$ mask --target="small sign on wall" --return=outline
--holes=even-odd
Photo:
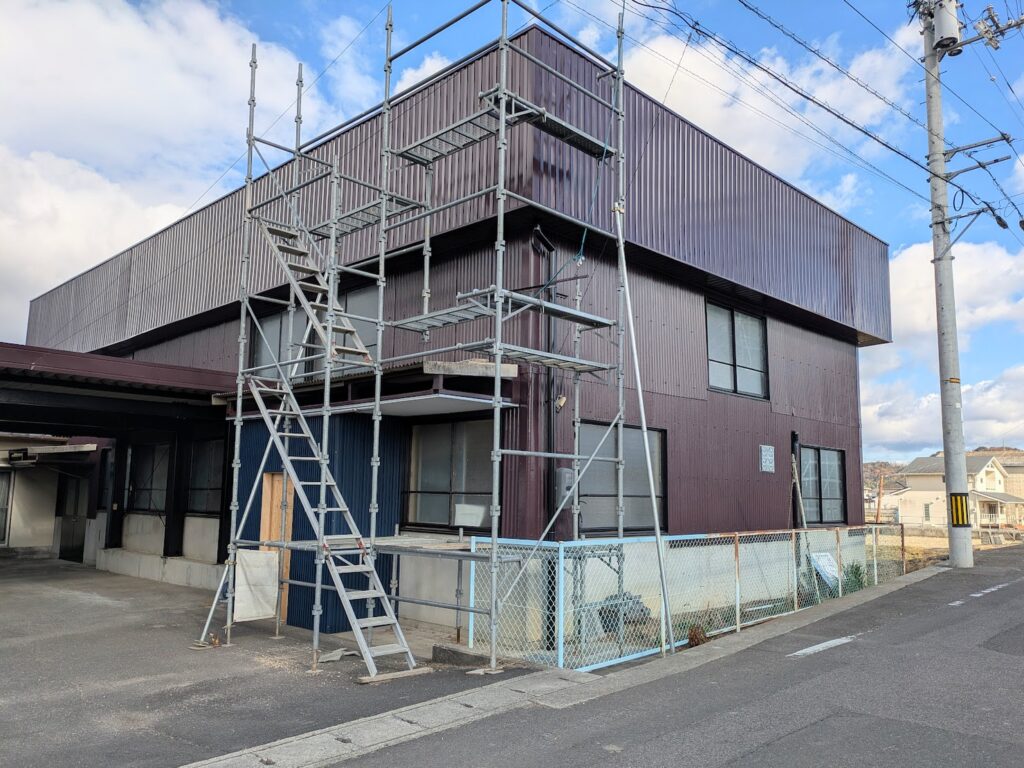
[[[771,445],[760,445],[759,449],[760,461],[760,471],[767,473],[775,473],[775,448]]]

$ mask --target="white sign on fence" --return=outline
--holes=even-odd
[[[775,448],[771,445],[760,445],[760,471],[767,473],[775,473]]]
[[[837,562],[831,553],[809,553],[809,556],[816,571],[829,588],[836,589],[838,586],[839,571]]]

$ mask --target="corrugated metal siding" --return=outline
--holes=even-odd
[[[369,417],[353,415],[332,416],[331,435],[332,469],[355,520],[365,536],[369,531],[370,468],[369,464],[372,436],[372,423]],[[391,535],[400,519],[407,479],[409,434],[407,423],[398,419],[385,419],[381,425],[381,467],[378,522],[378,534]],[[241,447],[242,463],[240,482],[244,498],[256,480],[256,471],[266,443],[266,427],[260,422],[249,422],[244,427]],[[314,589],[293,585],[289,589],[288,624],[311,628]],[[329,633],[347,631],[349,627],[335,592],[324,590],[321,630]],[[312,582],[316,576],[312,552],[292,552],[290,573],[292,578]],[[312,529],[304,512],[297,504],[293,514],[293,540],[312,538]],[[262,483],[243,533],[246,538],[254,539],[259,537]],[[390,578],[391,556],[380,556],[377,561],[377,571],[386,585]],[[307,480],[317,480],[318,472],[312,462],[299,462],[299,476]],[[266,472],[281,472],[281,461],[272,449]],[[328,533],[343,533],[344,526],[338,517],[328,520]],[[345,576],[345,584],[361,589],[359,577]],[[357,616],[365,617],[365,600],[355,606]],[[319,430],[319,418],[308,420],[315,435]]]
[[[649,426],[666,431],[668,531],[682,533],[785,528],[791,526],[789,454],[791,432],[798,431],[804,444],[845,450],[848,523],[862,523],[860,455],[861,451],[857,351],[854,346],[769,317],[767,323],[771,400],[762,400],[707,390],[705,297],[675,286],[675,298],[664,294],[659,301],[637,300],[635,306],[638,327],[645,328],[641,341],[643,360],[653,360],[654,374],[642,363]],[[602,382],[589,377],[582,386],[582,418],[609,422],[617,410],[614,381]],[[636,298],[665,290],[662,277],[636,268],[631,273],[631,288]],[[556,415],[556,450],[569,452],[572,447],[571,409],[566,408]],[[759,445],[775,445],[776,473],[759,472]],[[626,399],[626,423],[640,424],[635,391],[629,386]],[[588,258],[583,271],[602,275],[601,258]],[[667,321],[676,303],[686,308],[681,320]],[[606,311],[608,297],[589,305],[592,312]],[[563,377],[563,391],[568,391],[572,380]],[[687,384],[672,380],[673,373]],[[531,510],[518,511],[529,518]]]
[[[243,248],[242,195],[241,189],[204,208],[92,270],[38,297],[31,304],[27,343],[83,351],[103,348],[187,317],[237,301],[239,258]],[[496,84],[497,56],[491,52],[422,91],[394,104],[392,115],[392,147],[403,146],[410,136],[422,136],[480,108],[479,93]],[[313,150],[313,156],[329,161],[338,156],[343,173],[375,183],[379,182],[380,116],[364,121]],[[494,181],[494,139],[490,139],[436,164],[434,203],[452,200]],[[509,188],[527,195],[533,132],[520,130],[509,132]],[[435,234],[456,229],[494,215],[494,199],[480,198],[434,215],[432,225]],[[261,291],[286,282],[261,239],[255,239],[250,281],[251,291]],[[377,231],[371,228],[343,239],[338,250],[342,262],[354,262],[375,254]],[[302,190],[304,216],[309,224],[328,213],[329,184],[322,180]],[[397,162],[389,182],[394,193],[419,199],[423,197],[422,173]],[[345,184],[340,209],[348,211],[370,199],[372,192],[353,184]],[[388,247],[397,247],[422,237],[422,222],[391,230]],[[526,94],[532,81],[523,61],[511,66],[510,81]],[[270,176],[255,180],[255,200],[266,199],[277,191]],[[268,206],[265,213],[286,219],[284,202]],[[509,200],[508,209],[515,209],[519,204]],[[291,178],[287,167],[281,178]]]
[[[887,251],[885,245],[633,89],[627,89],[627,158],[631,175],[640,166],[630,193],[626,235],[632,242],[728,280],[817,313],[874,338],[889,338]],[[230,303],[237,298],[238,259],[242,246],[242,194],[237,191],[31,303],[28,343],[78,350],[100,349],[183,318]],[[609,229],[611,221],[606,199],[613,181],[608,167],[599,172],[594,162],[533,128],[510,130],[509,187],[546,204]],[[392,146],[400,146],[480,107],[478,94],[496,82],[496,55],[491,52],[393,107]],[[513,54],[510,83],[520,93],[600,138],[614,136],[607,111]],[[379,174],[379,118],[374,116],[314,150],[321,160],[339,156],[344,173],[376,182]],[[493,139],[437,163],[436,200],[451,200],[494,181]],[[580,80],[590,80],[607,97],[608,79],[597,84],[593,65],[536,28],[519,39],[524,47]],[[435,215],[434,233],[453,230],[493,215],[494,199],[482,198]],[[261,291],[283,282],[265,247],[256,244],[251,285]],[[374,253],[376,232],[368,230],[344,239],[341,259],[352,262]],[[392,189],[417,199],[423,196],[422,174],[400,165],[392,170]],[[324,181],[302,190],[305,209],[327,215],[328,189]],[[394,247],[419,238],[422,222],[392,230],[388,245]],[[346,184],[343,210],[369,199],[369,192]],[[266,198],[273,190],[269,177],[256,181],[256,199]],[[596,174],[602,174],[599,205],[592,204]],[[271,208],[283,217],[283,203]]]
[[[735,283],[793,304],[879,339],[890,339],[887,247],[830,210],[631,87],[626,90],[626,165],[631,184],[627,205],[626,234],[629,241]],[[614,181],[610,166],[596,172],[594,162],[550,136],[537,135],[532,199],[610,230],[613,224],[607,205],[592,206],[594,185],[600,182],[603,200]],[[557,115],[566,117],[599,138],[608,135],[609,111],[537,68],[534,99]],[[527,47],[542,60],[579,80],[593,79],[596,67],[557,40],[535,31],[529,34]]]
[[[237,370],[238,352],[238,331],[239,321],[236,319],[171,338],[166,341],[133,350],[130,355],[133,360],[172,364],[206,369],[232,372]]]

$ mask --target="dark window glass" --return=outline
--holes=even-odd
[[[764,319],[712,304],[707,304],[707,333],[709,386],[717,389],[765,398],[768,394],[766,333]]]
[[[0,542],[6,542],[9,513],[12,481],[12,472],[8,471],[0,471]]]
[[[188,508],[189,513],[208,514],[219,514],[221,507],[224,449],[224,441],[221,439],[193,442],[190,469]]]
[[[801,491],[804,503],[804,509],[807,523],[844,523],[846,519],[845,500],[845,479],[844,466],[845,454],[841,451],[821,448],[801,447]]]
[[[624,427],[623,443],[624,470],[623,479],[623,530],[628,531],[645,531],[653,530],[650,496],[642,431],[634,427]],[[580,480],[581,530],[587,532],[616,531],[618,526],[616,511],[616,468],[613,462],[593,461]],[[649,430],[648,434],[659,519],[664,522],[665,488],[664,465],[664,434],[661,430]],[[582,456],[593,454],[608,427],[600,424],[582,424],[580,430],[580,449]],[[613,458],[617,455],[617,430],[613,428],[597,453],[598,457]]]
[[[135,444],[130,447],[130,460],[128,505],[129,511],[160,513],[165,511],[167,487],[169,452],[169,444]]]
[[[479,529],[489,525],[489,507],[491,499],[491,462],[492,420],[475,420],[451,423],[414,425],[412,436],[412,451],[407,522],[418,525]]]
[[[110,509],[112,499],[113,485],[113,462],[111,459],[111,449],[102,449],[100,456],[100,461],[98,473],[97,508],[104,510]]]

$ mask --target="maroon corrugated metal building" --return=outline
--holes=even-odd
[[[891,340],[887,245],[634,88],[626,91],[627,247],[643,384],[656,451],[658,495],[667,532],[678,533],[788,528],[794,524],[789,452],[798,434],[810,524],[863,522],[857,348]],[[28,344],[230,372],[237,367],[239,257],[242,245],[242,195],[238,190],[32,301]],[[570,304],[579,278],[585,311],[614,318],[617,304],[614,243],[593,230],[588,234],[529,201],[611,230],[611,211],[593,204],[595,185],[615,183],[611,171],[531,126],[510,129],[507,286],[525,289],[543,286],[546,299]],[[403,467],[385,467],[383,481],[396,487],[394,516],[406,530],[474,528],[473,498],[489,492],[454,470],[440,482],[416,441],[443,440],[452,458],[490,451],[474,422],[489,411],[384,418],[402,419]],[[487,196],[432,216],[431,308],[452,306],[457,294],[493,283],[494,200]],[[492,48],[394,101],[391,146],[401,146],[479,108],[479,97],[497,78],[497,52]],[[568,375],[521,364],[507,394],[518,407],[507,410],[506,447],[571,453],[572,413],[556,403],[572,389]],[[510,457],[504,466],[502,535],[535,538],[553,510],[551,485],[558,461]],[[522,58],[512,57],[511,88],[596,137],[608,135],[607,112]],[[391,231],[388,246],[399,253],[387,263],[386,320],[419,314],[422,303],[422,261],[413,245],[423,236],[422,221]],[[344,173],[375,180],[380,150],[380,113],[374,113],[325,140],[311,153],[323,159],[340,156]],[[437,196],[448,201],[495,182],[493,138],[435,164]],[[529,53],[610,98],[610,84],[588,58],[534,27],[516,39]],[[388,327],[381,355],[389,356],[488,337],[488,319],[419,334]],[[416,365],[393,368],[386,376],[386,392],[487,391],[491,380],[441,376]],[[616,415],[615,381],[590,375],[582,386],[583,444]],[[525,312],[510,325],[511,342],[567,354],[573,350],[566,327]],[[603,469],[583,484],[582,531],[592,536],[615,528]],[[645,484],[627,472],[626,528],[650,528]],[[255,288],[272,294],[285,283],[267,251],[256,251]],[[587,332],[582,356],[592,359],[615,359],[615,333]],[[344,260],[356,264],[374,256],[373,228],[344,241]],[[414,169],[398,167],[390,180],[395,192],[422,195]],[[326,211],[326,183],[304,189],[305,205]],[[367,285],[347,277],[342,289],[355,307]],[[354,379],[338,392],[355,400],[366,397],[365,385]],[[209,515],[213,480],[205,478],[204,509],[185,512]],[[635,395],[627,393],[627,424],[638,425]],[[371,199],[354,187],[345,208]],[[627,461],[636,443],[635,429],[626,436]],[[256,181],[258,196],[268,197],[266,177]],[[436,358],[460,361],[473,353],[448,353]],[[369,472],[363,460],[348,471]]]

